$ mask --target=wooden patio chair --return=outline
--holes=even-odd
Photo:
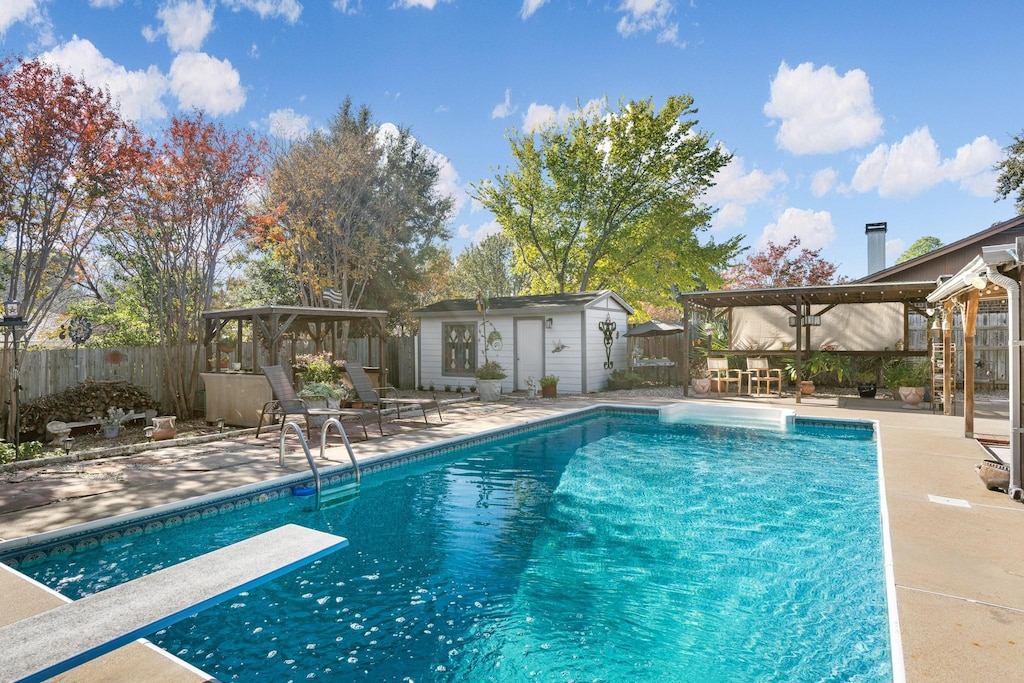
[[[735,384],[737,397],[740,394],[742,382],[742,375],[740,369],[730,369],[728,363],[728,359],[724,357],[707,357],[707,365],[712,382],[719,394],[728,395],[729,384]]]
[[[746,374],[748,378],[748,392],[752,395],[761,396],[762,386],[765,390],[765,395],[771,395],[773,383],[778,387],[778,396],[782,397],[782,369],[770,368],[768,358],[761,358],[747,357],[746,362]]]
[[[382,397],[389,390],[395,391],[393,387],[382,386],[379,391],[373,387],[362,365],[346,361],[346,371],[356,392],[359,401],[376,409],[379,423],[380,424],[380,411],[387,406],[395,406],[397,415],[400,419],[402,406],[409,407],[416,406],[421,410],[425,423],[430,424],[427,414],[428,408],[435,408],[443,424],[443,418],[439,403],[436,399],[416,398]]]
[[[359,419],[364,432],[364,438],[369,439],[366,427],[366,418],[376,411],[341,408],[323,408],[309,407],[303,399],[299,398],[291,382],[282,366],[275,365],[262,368],[275,398],[265,403],[261,411],[259,422],[257,426],[256,437],[258,437],[267,416],[278,420],[278,424],[283,426],[288,415],[301,416],[305,419],[307,439],[309,438],[311,425],[310,416],[336,417],[340,420],[346,418]],[[383,437],[382,426],[380,432]]]

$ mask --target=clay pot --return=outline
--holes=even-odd
[[[703,396],[709,394],[711,387],[711,378],[691,378],[691,386],[696,396]]]
[[[899,394],[903,404],[902,408],[907,409],[919,409],[924,396],[924,387],[899,387]]]
[[[799,383],[801,395],[810,395],[814,393],[815,387],[813,381],[808,380],[804,380]]]
[[[541,394],[543,398],[557,398],[557,384],[552,386],[541,386]]]
[[[159,416],[153,418],[153,440],[155,441],[175,438],[176,434],[176,425],[175,427],[176,416]]]
[[[993,460],[986,460],[976,466],[979,477],[986,486],[987,490],[998,490],[1007,491],[1010,483],[1010,473],[1009,468],[1006,464]]]

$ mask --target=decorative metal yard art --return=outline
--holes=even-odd
[[[80,317],[75,317],[60,327],[59,339],[69,338],[76,346],[83,344],[90,338],[92,330],[91,323]]]
[[[604,369],[613,369],[614,363],[611,359],[611,349],[614,341],[613,336],[617,326],[616,322],[611,320],[610,313],[606,315],[606,320],[598,324],[599,329],[603,334],[603,341],[606,353],[606,360],[604,364]]]
[[[478,291],[477,295],[476,304],[477,311],[481,316],[480,337],[483,344],[483,353],[485,365],[488,361],[488,350],[492,348],[496,351],[501,350],[502,346],[502,335],[487,318],[489,311],[489,294]],[[488,324],[491,330],[488,333]]]

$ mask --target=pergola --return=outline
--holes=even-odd
[[[330,338],[332,348],[337,344],[339,323],[365,321],[376,334],[378,341],[378,357],[383,366],[384,352],[384,324],[388,315],[387,311],[293,306],[264,306],[264,307],[230,309],[208,311],[203,313],[204,327],[203,344],[215,351],[218,338],[223,334],[230,334],[240,343],[244,325],[251,325],[254,344],[253,371],[257,370],[258,358],[254,348],[257,341],[267,349],[271,366],[279,364],[279,343],[288,333],[310,337],[318,354],[323,351],[325,341]],[[224,332],[233,323],[234,329]]]
[[[1007,311],[1009,352],[1008,374],[1010,426],[1010,496],[1017,500],[1023,497],[1022,478],[1024,471],[1024,455],[1021,437],[1021,389],[1022,345],[1020,284],[1022,276],[1021,262],[1024,258],[1024,238],[1017,238],[1016,243],[982,247],[982,254],[963,267],[957,274],[941,281],[928,296],[929,305],[942,305],[945,321],[952,317],[954,306],[960,309],[964,330],[964,391],[965,395],[964,424],[965,437],[974,438],[974,343],[979,302],[986,299],[1008,299]],[[944,378],[951,377],[950,324],[943,324]],[[950,394],[948,385],[943,393]]]
[[[730,355],[757,356],[782,355],[795,357],[796,370],[799,376],[804,352],[810,349],[810,326],[838,305],[855,304],[904,303],[903,324],[903,350],[878,349],[840,352],[851,355],[925,356],[926,351],[906,350],[909,336],[909,312],[914,311],[926,316],[927,297],[935,288],[935,281],[926,282],[841,284],[837,285],[695,292],[681,294],[678,298],[683,307],[684,349],[691,348],[691,316],[698,311],[703,311],[710,321],[730,316],[733,309],[743,307],[781,307],[789,313],[793,332],[793,350],[775,350],[730,348],[722,352]],[[684,391],[689,392],[690,377],[688,363],[683,363],[683,379]],[[796,392],[796,402],[800,402],[800,392]]]

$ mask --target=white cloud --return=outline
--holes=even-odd
[[[140,121],[163,118],[168,114],[162,100],[168,89],[167,80],[154,65],[145,70],[129,71],[102,55],[90,41],[74,36],[72,40],[40,56],[41,60],[57,65],[64,71],[75,76],[80,76],[93,87],[103,87],[109,89],[112,97],[120,103],[122,115],[129,120]]]
[[[938,147],[925,125],[892,145],[880,144],[860,162],[851,183],[854,190],[863,193],[876,189],[881,197],[910,196],[918,194],[944,181],[955,182],[964,190],[980,196],[993,195],[995,190],[995,175],[991,168],[1001,157],[1002,152],[997,143],[985,135],[958,149],[955,158],[942,160]]]
[[[302,4],[295,0],[220,0],[223,4],[234,11],[245,9],[255,12],[262,19],[281,17],[291,24],[296,24],[302,12]],[[345,10],[344,1],[340,9]]]
[[[219,60],[204,53],[188,52],[177,55],[171,66],[169,74],[171,91],[175,94],[182,108],[187,109],[195,107],[204,110],[212,115],[230,114],[239,111],[245,103],[246,97],[240,81],[240,76],[228,60]]]
[[[506,89],[505,94],[504,101],[496,105],[492,111],[491,118],[505,118],[513,113],[514,109],[511,104],[510,99],[510,89]]]
[[[97,8],[116,8],[122,4],[123,0],[89,0],[90,7]]]
[[[361,0],[333,0],[332,5],[333,8],[345,14],[358,14],[361,10]]]
[[[4,36],[9,28],[20,22],[24,22],[36,28],[45,39],[45,44],[52,42],[50,23],[43,8],[44,0],[3,0],[0,4],[0,39]]]
[[[800,238],[800,247],[812,250],[828,247],[835,240],[836,234],[831,215],[828,211],[814,211],[790,207],[785,210],[776,223],[768,224],[765,228],[758,242],[757,249],[764,249],[769,241],[778,244],[786,244],[794,236]]]
[[[268,126],[270,134],[278,138],[289,140],[294,140],[306,137],[310,131],[310,120],[308,116],[300,115],[290,108],[272,111],[268,118]]]
[[[477,244],[481,242],[487,237],[501,232],[501,225],[496,221],[491,221],[480,226],[474,230],[470,230],[468,226],[464,224],[459,226],[457,233],[459,238],[468,239]]]
[[[836,184],[838,179],[838,172],[834,169],[830,167],[815,172],[811,181],[811,192],[816,197],[821,197],[828,193]]]
[[[425,9],[432,10],[441,2],[451,2],[451,0],[398,0],[395,4],[396,7],[403,8],[407,8],[420,7]]]
[[[766,116],[782,120],[776,139],[778,146],[796,155],[837,152],[865,145],[877,139],[882,133],[882,118],[875,109],[869,81],[864,71],[855,68],[840,77],[833,67],[827,65],[816,70],[812,63],[803,63],[793,70],[783,61],[771,86],[771,95],[763,110]]]
[[[678,24],[669,20],[674,10],[673,0],[624,0],[618,10],[624,13],[617,25],[617,30],[623,37],[629,37],[636,33],[643,33],[656,32],[658,42],[669,42],[683,47],[686,45],[678,43]]]
[[[906,245],[903,239],[896,238],[885,242],[885,262],[888,264],[893,264],[898,257],[906,250]]]
[[[551,105],[531,103],[523,117],[523,130],[529,133],[535,132],[548,125],[564,125],[576,110],[562,104],[557,110]],[[595,116],[604,110],[606,103],[603,98],[596,98],[588,101],[582,108],[584,116]]]
[[[521,12],[521,16],[523,20],[527,19],[533,14],[542,6],[548,2],[548,0],[523,0]]]
[[[714,179],[714,185],[705,193],[704,200],[719,208],[713,220],[713,229],[718,230],[745,223],[747,213],[744,207],[764,200],[775,188],[788,182],[788,178],[783,171],[768,173],[756,168],[747,173],[743,157],[734,156],[728,165],[719,170]]]
[[[177,2],[163,5],[156,14],[162,26],[158,30],[148,26],[143,28],[143,36],[150,42],[154,42],[160,35],[165,35],[168,45],[173,52],[198,51],[213,27],[213,9],[202,0],[180,0]]]

